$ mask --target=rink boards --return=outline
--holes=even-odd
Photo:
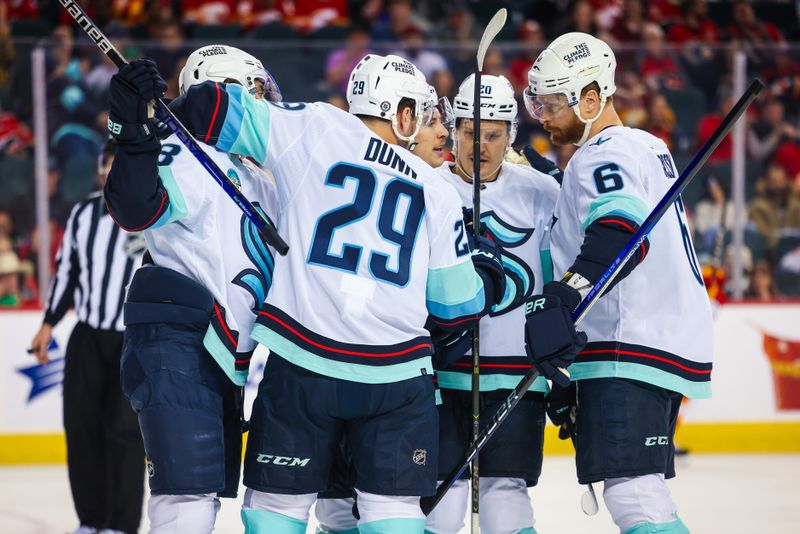
[[[716,311],[713,398],[686,402],[682,411],[682,419],[676,440],[693,452],[800,452],[800,327],[800,302],[767,304],[727,304]],[[63,352],[75,320],[70,313],[54,331],[54,343],[50,348],[51,364],[39,367],[26,351],[41,322],[41,311],[25,311],[0,311],[0,464],[64,463],[66,456],[61,414],[61,377],[63,369]],[[248,406],[252,399],[267,355],[260,349],[253,360],[247,392]],[[570,443],[557,440],[555,429],[548,426],[545,450],[547,454],[567,454],[571,452]]]

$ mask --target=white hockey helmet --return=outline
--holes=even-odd
[[[518,108],[512,84],[503,76],[481,75],[480,102],[480,119],[509,122],[509,145],[513,144],[517,131],[517,118]],[[454,98],[454,115],[456,119],[474,119],[473,107],[475,75],[471,74],[461,84],[457,94]]]
[[[184,94],[189,87],[209,80],[221,82],[228,80],[234,80],[243,86],[250,94],[255,94],[261,90],[256,84],[257,79],[263,83],[264,98],[275,102],[282,101],[282,96],[280,90],[274,79],[257,58],[237,48],[225,45],[210,45],[195,50],[187,59],[186,63],[179,76],[179,86],[180,94]]]
[[[429,101],[430,91],[424,75],[409,61],[396,55],[383,56],[371,54],[364,57],[356,66],[350,74],[346,94],[350,113],[354,115],[364,115],[391,121],[395,135],[404,141],[412,144],[420,128],[429,124],[433,109],[425,104]],[[403,98],[408,98],[414,101],[414,115],[417,121],[416,128],[411,136],[403,136],[397,132],[397,113],[398,105]]]
[[[523,94],[526,107],[533,118],[540,119],[543,106],[540,97],[555,94],[565,94],[567,104],[586,125],[584,136],[576,145],[580,146],[585,141],[592,123],[602,112],[608,97],[614,94],[616,88],[614,80],[616,65],[616,61],[614,53],[607,43],[589,34],[578,32],[570,32],[557,38],[538,56],[528,73],[528,85]],[[601,107],[595,119],[585,119],[581,116],[578,104],[582,89],[596,81],[600,89]]]

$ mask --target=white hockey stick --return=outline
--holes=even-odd
[[[480,40],[477,52],[477,63],[474,75],[473,110],[473,232],[476,244],[480,234],[480,128],[481,115],[480,110],[481,73],[488,48],[493,40],[503,27],[507,18],[507,12],[506,8],[501,8],[488,23]],[[471,386],[472,402],[472,435],[471,444],[475,444],[478,440],[480,433],[480,333],[479,324],[473,328],[472,361],[472,382]],[[479,467],[478,456],[474,456],[471,466],[471,534],[479,534]]]

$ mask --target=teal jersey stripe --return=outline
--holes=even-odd
[[[680,393],[689,398],[711,398],[711,387],[710,382],[693,382],[664,371],[644,365],[628,362],[618,362],[603,361],[599,362],[585,362],[573,363],[568,369],[572,381],[584,379],[616,377],[641,381]]]
[[[428,270],[426,293],[426,303],[428,311],[437,318],[448,319],[478,314],[485,308],[485,298],[482,281],[476,272],[471,261],[467,261],[451,266]]]
[[[431,357],[427,356],[399,364],[383,366],[373,366],[340,362],[319,356],[306,350],[266,327],[256,323],[251,334],[252,339],[263,345],[279,356],[298,366],[316,373],[335,378],[344,380],[370,384],[381,384],[398,382],[421,376],[423,370],[429,374],[433,373]]]
[[[496,374],[486,375],[482,374],[480,377],[480,391],[485,392],[499,390],[512,390],[519,384],[524,376],[514,375]],[[440,388],[464,391],[470,391],[472,387],[472,374],[449,371],[436,371],[437,379]],[[544,377],[538,376],[528,390],[537,392],[548,393],[549,389],[548,383]]]
[[[243,386],[247,383],[248,371],[237,371],[235,368],[235,361],[236,355],[230,353],[224,344],[219,338],[212,325],[209,325],[203,340],[204,346],[231,381],[238,386]]]
[[[171,169],[167,166],[159,166],[158,170],[161,181],[168,194],[169,202],[168,210],[149,228],[154,229],[169,223],[181,220],[188,215],[188,209],[184,197]]]
[[[424,534],[425,530],[425,519],[403,518],[390,518],[359,524],[359,530],[360,534]]]
[[[273,512],[262,510],[241,510],[241,516],[245,534],[306,534],[307,523],[294,518]]]
[[[554,277],[553,268],[553,264],[550,249],[544,249],[540,251],[540,257],[542,272],[543,285],[549,282],[553,281]]]
[[[216,144],[217,148],[222,151],[251,157],[263,165],[267,157],[267,148],[270,126],[270,108],[266,102],[257,100],[238,84],[227,84],[226,89],[228,96],[228,106],[219,139]]]
[[[602,195],[594,200],[589,207],[589,213],[582,226],[584,230],[593,222],[604,216],[612,214],[617,214],[635,222],[640,225],[646,218],[650,211],[644,202],[639,198],[628,195],[616,193],[611,193]]]

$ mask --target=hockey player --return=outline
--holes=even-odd
[[[527,109],[549,133],[555,145],[573,143],[579,147],[567,165],[556,207],[550,242],[555,273],[563,276],[527,302],[526,342],[534,362],[547,378],[558,378],[556,367],[569,367],[570,376],[577,384],[576,457],[578,477],[582,484],[604,480],[604,502],[621,533],[630,534],[689,532],[678,516],[665,479],[674,477],[674,429],[682,397],[701,398],[710,396],[712,341],[711,314],[680,199],[665,215],[636,254],[621,270],[615,285],[602,296],[580,325],[590,342],[581,350],[585,337],[575,331],[570,315],[679,175],[664,142],[643,131],[623,126],[613,104],[615,56],[605,42],[584,33],[568,33],[554,40],[539,56],[529,71],[529,85],[524,94]]]
[[[242,516],[247,532],[303,533],[318,492],[326,488],[333,454],[345,435],[354,463],[362,533],[422,533],[425,525],[418,497],[434,493],[437,459],[437,421],[431,363],[431,342],[424,325],[429,314],[447,328],[475,321],[503,297],[505,279],[496,246],[484,238],[470,254],[457,195],[420,159],[406,149],[429,119],[424,105],[429,95],[427,83],[413,64],[399,57],[370,55],[359,62],[350,77],[347,93],[351,115],[324,103],[272,104],[257,101],[236,85],[198,84],[172,104],[182,120],[221,150],[242,153],[270,166],[279,185],[280,229],[292,248],[276,260],[275,279],[252,336],[271,350],[253,410],[243,478],[247,488]]]
[[[525,352],[523,301],[532,294],[541,292],[543,285],[552,279],[549,246],[549,230],[559,185],[553,178],[529,167],[504,161],[504,157],[514,140],[517,126],[517,105],[511,83],[503,76],[482,76],[480,89],[481,139],[479,157],[481,161],[481,221],[489,233],[502,246],[507,278],[505,297],[480,324],[480,380],[482,413],[491,416],[532,365]],[[537,483],[541,470],[547,382],[540,377],[510,415],[508,420],[480,453],[480,530],[487,533],[533,533],[534,519],[528,489]],[[444,355],[444,359],[458,359],[449,368],[437,371],[438,384],[442,389],[443,403],[440,407],[439,481],[451,473],[465,453],[470,440],[472,355],[463,356],[471,347],[471,336],[466,336],[466,343],[457,344],[461,353]],[[454,137],[455,162],[439,167],[439,174],[458,191],[464,207],[471,208],[473,201],[472,171],[475,154],[473,140],[473,106],[474,74],[462,82],[454,101],[455,124]],[[468,496],[468,475],[466,471],[427,518],[427,530],[436,534],[455,534],[463,528]]]
[[[354,490],[352,484],[355,475],[346,442],[339,445],[341,453],[334,460],[331,487],[319,495],[315,509],[315,515],[320,524],[318,534],[354,534],[358,532],[357,522],[353,512],[354,501],[352,497]],[[430,94],[427,104],[433,111],[430,123],[420,129],[410,150],[434,169],[445,163],[444,149],[454,120],[453,111],[447,96],[439,98],[434,88],[429,86]]]
[[[173,134],[159,143],[153,122],[147,115],[148,102],[166,89],[151,60],[138,60],[121,68],[111,81],[109,127],[119,143],[119,151],[105,189],[106,201],[115,220],[126,230],[143,230],[152,262],[136,272],[128,292],[125,314],[126,327],[121,374],[123,389],[137,413],[147,455],[151,495],[147,503],[152,534],[212,532],[221,497],[236,497],[239,483],[242,441],[242,394],[254,345],[249,335],[272,278],[273,253],[263,245],[253,224],[206,174],[205,170]],[[236,48],[216,44],[193,51],[180,75],[180,93],[203,81],[232,82],[256,98],[282,99],[276,83],[256,58]],[[277,195],[274,184],[249,161],[204,145],[205,152],[241,189],[243,193],[268,214],[277,214]]]

